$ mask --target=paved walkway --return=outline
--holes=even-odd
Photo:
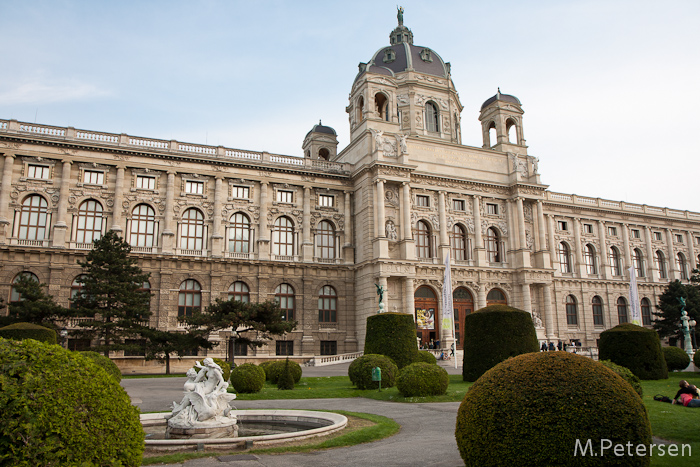
[[[180,464],[171,464],[171,467],[255,467],[338,466],[379,465],[388,467],[399,466],[425,466],[448,467],[464,465],[458,451],[454,435],[458,402],[414,404],[379,401],[361,398],[345,399],[235,401],[237,409],[258,409],[263,408],[286,409],[341,410],[376,414],[392,418],[402,426],[400,432],[393,436],[376,442],[304,454],[254,455],[249,454],[229,455],[193,460]],[[177,378],[122,379],[122,385],[132,398],[132,402],[144,411],[167,411],[172,402],[181,399],[184,380]],[[310,377],[347,375],[349,363],[322,367],[303,367],[303,376]],[[451,374],[461,374],[461,367],[456,369],[447,362],[439,362]]]

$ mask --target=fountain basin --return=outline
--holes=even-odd
[[[277,427],[274,431],[285,431],[272,434],[265,434],[253,436],[243,436],[228,438],[166,439],[145,439],[145,446],[147,451],[163,451],[202,450],[207,447],[219,449],[250,448],[256,445],[270,445],[327,435],[343,429],[347,426],[347,418],[339,414],[326,412],[295,410],[233,410],[232,413],[237,417],[240,430],[239,434],[244,433],[249,426],[253,428],[260,427],[257,431],[266,432]],[[170,412],[141,414],[141,422],[144,428],[148,430],[162,426],[163,434],[167,425],[166,417]]]

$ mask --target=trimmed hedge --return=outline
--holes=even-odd
[[[650,457],[624,456],[616,457],[610,449],[604,458],[595,455],[573,457],[577,439],[585,446],[586,440],[592,440],[594,453],[599,451],[599,440],[608,439],[614,444],[650,445],[651,441],[651,428],[646,409],[639,395],[625,381],[612,371],[588,358],[565,352],[540,352],[521,355],[504,361],[487,372],[471,386],[458,410],[455,436],[461,456],[467,466],[565,466],[569,465],[584,466],[649,466]]]
[[[96,364],[101,367],[109,374],[119,382],[120,382],[122,378],[122,374],[117,365],[109,358],[103,355],[93,351],[81,351],[80,354],[90,359]]]
[[[57,333],[52,329],[31,323],[15,323],[10,325],[0,328],[0,338],[15,340],[33,339],[50,344],[57,344]]]
[[[419,350],[415,359],[414,363],[420,362],[432,364],[437,364],[437,359],[434,354],[428,351],[424,350]]]
[[[257,365],[250,363],[246,363],[236,366],[231,372],[230,380],[234,390],[238,393],[255,393],[260,391],[264,386],[266,378],[265,371]]]
[[[396,378],[398,374],[398,368],[391,358],[384,355],[374,354],[366,354],[352,361],[349,367],[348,374],[351,383],[359,389],[379,389],[379,382],[372,381],[372,369],[378,366],[381,370],[381,384],[382,388],[386,388],[393,387],[396,383]]]
[[[699,368],[700,368],[700,352],[698,351],[694,352],[693,361],[696,367]]]
[[[279,360],[268,360],[262,362],[258,365],[261,369],[262,368],[265,373],[266,378],[266,382],[270,380],[270,374],[269,370],[272,365]]]
[[[78,352],[67,351],[59,346],[41,343],[34,340],[13,341],[0,339],[0,404],[3,412],[0,428],[1,465],[25,466],[46,465],[100,465],[140,466],[144,447],[144,433],[139,420],[139,409],[131,404],[129,397],[111,375]]]
[[[443,368],[435,364],[421,362],[417,362],[407,366],[401,370],[397,379],[396,384],[399,391],[404,397],[422,397],[427,396],[442,395],[446,393],[449,382],[449,377],[447,371]]]
[[[416,337],[416,327],[412,314],[385,312],[367,317],[367,327],[364,350],[365,354],[379,354],[389,356],[400,369],[416,361],[418,351]]]
[[[463,381],[475,381],[488,370],[508,358],[527,353],[540,351],[540,347],[531,316],[528,312],[504,305],[491,305],[465,316],[464,332]]]
[[[655,380],[668,378],[668,369],[662,352],[658,334],[653,330],[629,323],[625,323],[616,326],[601,333],[599,343],[599,360],[611,360],[612,362],[630,369],[634,374],[642,380]]]
[[[265,369],[267,379],[273,384],[277,384],[284,370],[285,365],[287,360],[278,360],[273,362],[268,366]],[[289,360],[289,365],[293,378],[295,384],[299,382],[301,378],[302,374],[302,368],[297,362]]]
[[[635,375],[627,368],[616,364],[608,360],[603,360],[598,362],[603,365],[607,368],[613,371],[621,377],[631,385],[637,394],[641,397],[643,396],[643,388],[641,384],[640,379]]]
[[[676,347],[662,347],[663,354],[667,365],[668,371],[680,371],[686,369],[690,363],[690,357],[683,349]]]

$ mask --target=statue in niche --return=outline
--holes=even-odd
[[[375,284],[377,290],[377,294],[379,297],[379,304],[378,309],[379,307],[379,313],[383,313],[385,305],[383,304],[384,298],[385,288],[379,284]]]
[[[386,237],[391,241],[396,241],[397,239],[397,233],[395,225],[393,221],[390,220],[386,222]]]
[[[405,135],[399,135],[397,136],[399,143],[400,149],[400,153],[402,154],[406,154],[408,153],[407,142],[407,136]]]

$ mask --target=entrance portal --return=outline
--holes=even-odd
[[[429,348],[431,341],[433,344],[439,338],[436,331],[436,326],[437,318],[436,314],[438,306],[436,295],[430,287],[426,286],[421,286],[416,291],[414,295],[416,330],[416,334],[419,340],[419,345],[423,348]]]
[[[467,314],[470,314],[473,310],[473,298],[469,290],[463,287],[459,287],[453,291],[453,308],[455,323],[455,334],[456,348],[461,350],[463,345],[462,338],[462,327]]]

